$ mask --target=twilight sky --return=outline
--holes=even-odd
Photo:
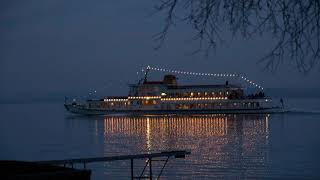
[[[282,65],[276,73],[263,71],[261,65],[257,65],[257,60],[264,55],[272,45],[271,39],[267,37],[251,40],[235,39],[219,45],[214,54],[207,59],[201,54],[193,56],[189,54],[197,47],[198,43],[192,40],[193,32],[188,25],[179,24],[171,30],[166,42],[160,50],[153,50],[157,44],[151,37],[162,29],[162,19],[160,15],[150,16],[158,0],[142,0],[138,1],[120,0],[98,0],[94,1],[84,0],[70,0],[66,1],[48,0],[1,0],[0,6],[0,99],[15,99],[28,97],[33,98],[77,94],[85,94],[95,89],[101,90],[105,94],[121,94],[127,92],[126,83],[133,82],[139,78],[136,73],[148,64],[161,67],[182,70],[217,73],[226,72],[244,73],[252,79],[266,87],[277,88],[292,88],[297,87],[320,88],[320,69],[318,64],[308,75],[303,75],[297,72],[293,65]],[[205,83],[206,80],[199,79],[199,83]],[[225,40],[230,39],[227,34]]]

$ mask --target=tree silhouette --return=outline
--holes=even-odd
[[[221,29],[230,31],[233,36],[240,35],[245,38],[251,38],[269,33],[276,42],[274,46],[270,49],[269,53],[263,55],[259,62],[264,64],[266,68],[274,70],[278,68],[279,65],[285,61],[292,63],[296,66],[298,70],[304,73],[308,72],[316,65],[319,60],[320,54],[320,1],[318,0],[160,0],[158,5],[156,6],[156,10],[165,14],[165,24],[161,32],[155,35],[155,39],[160,44],[157,48],[161,47],[167,35],[170,28],[177,21],[182,21],[188,23],[195,31],[195,39],[199,41],[199,48],[194,52],[205,52],[206,55],[217,46],[217,42],[222,41],[221,33]]]

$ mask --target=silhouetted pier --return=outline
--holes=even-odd
[[[185,155],[189,155],[192,152],[183,150],[184,151],[166,151],[154,153],[149,153],[130,155],[122,155],[116,156],[102,157],[88,158],[68,159],[62,160],[40,161],[35,162],[39,164],[54,165],[63,165],[64,167],[69,166],[74,167],[74,164],[82,164],[84,169],[86,169],[87,164],[91,163],[104,162],[114,161],[125,160],[130,160],[131,174],[131,179],[137,179],[148,178],[152,180],[155,176],[153,175],[152,166],[152,162],[155,161],[163,161],[163,165],[159,173],[156,177],[158,179],[161,175],[164,169],[170,158],[185,158]],[[135,176],[134,171],[134,160],[137,159],[146,159],[146,162],[144,167],[142,171],[139,176]],[[144,176],[145,171],[148,165],[149,167],[149,176]],[[162,158],[160,157],[164,157],[167,159],[162,159],[160,160],[155,158]]]
[[[81,170],[49,164],[41,164],[33,162],[15,161],[2,160],[0,163],[0,170],[1,168],[0,179],[3,180],[40,180],[49,179],[70,180],[90,180],[91,171],[85,169]]]

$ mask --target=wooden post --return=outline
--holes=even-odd
[[[131,159],[131,180],[135,179],[134,178],[133,167],[133,159]]]
[[[150,176],[150,180],[152,180],[152,159],[150,156],[149,161],[149,170]]]

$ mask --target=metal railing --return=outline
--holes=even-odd
[[[166,165],[171,157],[178,158],[185,158],[185,156],[191,154],[191,152],[189,151],[183,150],[179,150],[177,151],[166,151],[153,153],[149,153],[130,155],[126,155],[112,156],[104,157],[84,158],[70,159],[60,160],[40,161],[36,161],[36,163],[42,164],[63,165],[65,168],[68,164],[69,165],[73,168],[75,163],[76,164],[83,164],[83,168],[86,169],[86,165],[90,163],[105,162],[124,160],[130,160],[131,174],[131,179],[142,179],[148,178],[151,180],[155,177],[154,176],[152,170],[152,162],[155,161],[160,161],[164,162],[164,163],[159,173],[156,177],[156,179],[159,179]],[[139,176],[135,176],[134,173],[134,160],[136,159],[147,159],[147,160],[143,169]],[[149,164],[149,176],[144,176],[145,172],[146,169]],[[154,158],[160,158],[162,157],[166,157],[166,159],[159,160]]]

